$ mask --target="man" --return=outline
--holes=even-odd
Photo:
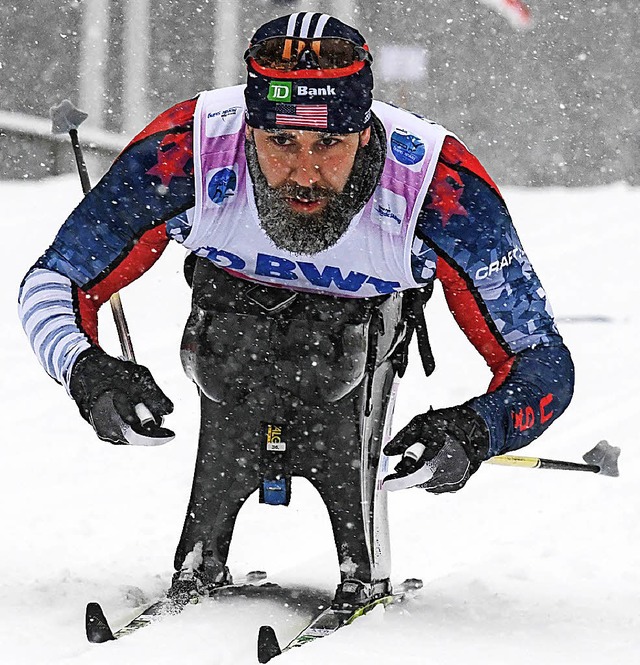
[[[20,313],[32,346],[49,375],[64,385],[100,438],[116,443],[163,444],[174,435],[161,424],[173,407],[146,368],[108,356],[97,344],[97,311],[110,295],[146,272],[172,238],[191,251],[184,272],[193,290],[193,305],[181,348],[184,369],[197,385],[201,398],[201,431],[191,499],[175,560],[176,570],[170,592],[176,599],[203,593],[230,580],[226,562],[234,521],[245,498],[257,488],[264,503],[287,505],[292,475],[305,476],[317,487],[327,506],[338,550],[341,578],[334,602],[357,604],[390,590],[385,493],[376,486],[394,379],[404,371],[410,333],[417,331],[427,365],[430,358],[420,309],[437,276],[456,320],[494,373],[487,393],[450,408],[426,410],[386,445],[383,452],[401,457],[382,485],[388,491],[418,486],[435,493],[459,490],[487,457],[523,447],[540,435],[568,406],[574,385],[571,358],[557,331],[543,289],[524,252],[498,189],[475,157],[447,130],[410,112],[372,100],[372,58],[363,37],[353,28],[326,14],[299,12],[267,23],[257,30],[245,55],[248,85],[205,92],[162,113],[134,139],[64,224],[53,243],[26,276],[20,291]],[[142,403],[155,419],[143,425],[138,417]]]

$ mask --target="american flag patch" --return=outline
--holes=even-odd
[[[314,127],[322,129],[326,129],[328,124],[328,108],[326,104],[313,105],[291,104],[276,104],[276,124],[299,126]]]

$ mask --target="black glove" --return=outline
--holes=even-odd
[[[160,445],[173,439],[175,435],[172,431],[162,427],[163,415],[173,412],[173,405],[156,384],[148,369],[135,363],[114,358],[95,347],[82,353],[72,368],[69,386],[69,392],[76,403],[83,418],[91,424],[100,439],[116,444],[151,445]],[[145,418],[145,412],[153,417]]]
[[[386,476],[382,487],[391,491],[413,487],[419,487],[433,493],[453,492],[462,488],[468,479],[488,456],[490,439],[488,429],[483,419],[470,407],[463,405],[457,407],[435,410],[417,416],[384,447],[383,452],[387,455],[404,455],[391,475]]]

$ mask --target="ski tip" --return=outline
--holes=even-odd
[[[400,586],[400,591],[405,592],[417,591],[423,588],[423,583],[422,579],[416,578],[407,578]]]
[[[115,639],[112,631],[107,621],[101,606],[95,602],[91,602],[86,606],[85,623],[86,635],[89,643],[102,643]]]
[[[247,573],[246,578],[247,583],[256,583],[265,580],[267,577],[267,572],[260,570],[254,570]]]
[[[268,662],[273,658],[281,654],[281,650],[274,629],[269,625],[262,625],[259,630],[257,648],[258,662],[262,664]]]

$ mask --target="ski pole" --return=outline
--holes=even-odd
[[[71,101],[64,100],[59,104],[50,108],[50,115],[52,122],[52,133],[57,134],[69,133],[83,192],[85,196],[90,190],[91,186],[87,168],[78,135],[78,127],[89,116],[75,107]],[[110,304],[124,360],[136,362],[131,338],[120,295],[116,292],[110,298]],[[136,406],[136,412],[144,424],[155,419],[146,407],[141,403]]]
[[[68,100],[63,100],[59,105],[51,107],[50,114],[52,121],[52,134],[68,133],[70,137],[82,187],[83,193],[87,194],[91,188],[89,177],[81,146],[79,141],[77,127],[89,116],[78,109]],[[110,303],[120,343],[124,359],[135,362],[135,356],[127,323],[119,293],[114,293],[110,298]]]
[[[484,463],[507,466],[527,468],[551,469],[589,472],[612,477],[619,477],[618,462],[620,448],[611,446],[607,441],[602,440],[594,448],[583,455],[584,464],[566,461],[514,455],[501,455],[489,459]]]

